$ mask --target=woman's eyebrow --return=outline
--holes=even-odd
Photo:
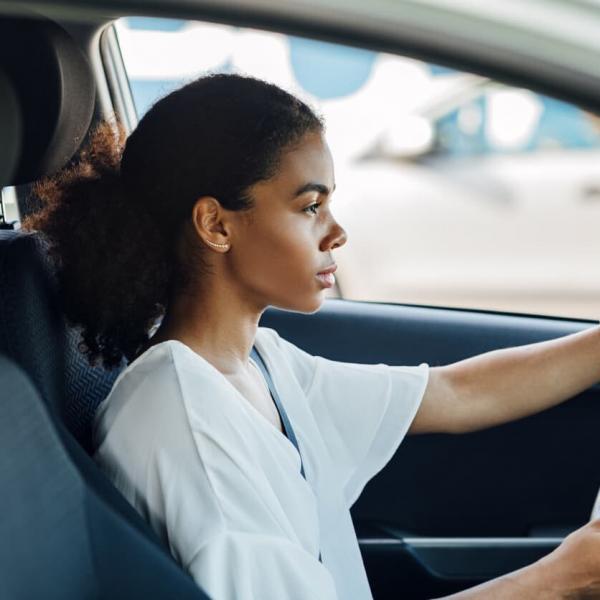
[[[335,190],[336,186],[335,183],[331,191],[326,185],[314,182],[310,182],[305,184],[298,188],[292,197],[295,198],[307,192],[312,191],[316,191],[320,194],[329,195]]]

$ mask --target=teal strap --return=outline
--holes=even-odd
[[[271,377],[262,358],[254,346],[253,347],[250,356],[253,358],[259,367],[268,385],[271,395],[278,410],[284,429],[285,434],[295,447],[300,456],[301,464],[301,473],[304,478],[306,478],[303,466],[302,459],[297,439],[284,407],[281,403],[279,396],[276,390]]]
[[[296,437],[284,407],[281,403],[279,396],[266,366],[262,358],[258,352],[255,346],[253,346],[250,355],[254,360],[260,369],[268,385],[272,397],[279,413],[283,426],[285,434],[295,447],[300,457],[301,465],[301,474],[306,480],[306,477],[303,466],[302,458]],[[319,561],[322,562],[321,553],[319,553]]]

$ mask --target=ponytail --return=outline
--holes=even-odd
[[[42,210],[28,217],[23,224],[23,228],[40,230],[49,245],[49,252],[56,266],[60,297],[64,312],[70,324],[81,326],[82,341],[80,348],[92,366],[100,362],[106,369],[119,365],[124,356],[129,362],[148,338],[148,331],[165,310],[170,271],[167,248],[159,228],[146,211],[140,208],[133,195],[126,190],[120,174],[120,165],[124,147],[125,135],[123,127],[105,122],[95,129],[76,163],[55,176],[44,179],[34,186],[33,193],[43,204]]]

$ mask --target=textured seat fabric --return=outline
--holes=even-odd
[[[207,597],[161,547],[147,525],[109,483],[87,455],[75,443],[68,452],[63,443],[69,436],[55,420],[24,373],[12,362],[0,356],[0,388],[2,395],[0,406],[0,490],[0,596],[3,600],[40,598],[64,600],[90,598],[106,598],[199,599]],[[79,454],[77,462],[73,460],[72,451]]]
[[[45,245],[38,234],[5,230],[0,232],[0,353],[9,357],[22,367],[31,378],[46,403],[60,417],[76,439],[87,451],[91,451],[91,425],[96,406],[106,397],[120,369],[108,372],[99,367],[95,368],[90,367],[78,349],[79,335],[77,331],[67,327],[58,303],[52,269],[45,250]]]

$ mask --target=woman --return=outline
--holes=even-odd
[[[304,103],[270,83],[237,75],[210,75],[194,81],[157,102],[126,141],[106,124],[97,130],[78,163],[36,188],[46,208],[26,224],[47,234],[56,262],[66,316],[82,328],[83,350],[91,361],[110,367],[129,362],[95,416],[95,458],[114,483],[149,522],[175,557],[214,599],[368,599],[371,595],[349,511],[365,484],[388,462],[407,431],[426,431],[432,418],[431,399],[446,392],[439,368],[342,363],[307,354],[268,328],[258,327],[260,315],[270,305],[305,314],[319,310],[324,289],[331,284],[335,250],[346,242],[346,233],[330,212],[335,178],[322,120]],[[567,579],[548,578],[557,561],[553,557],[457,596],[537,597],[550,583],[554,593]],[[573,538],[559,557],[563,570],[574,561]],[[581,575],[568,587],[590,582]]]

